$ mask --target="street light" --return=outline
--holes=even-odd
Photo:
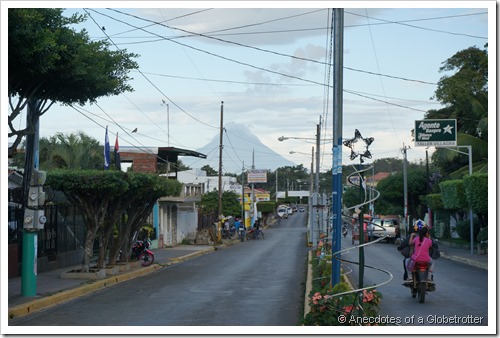
[[[288,152],[291,154],[299,154],[308,155],[309,157],[310,154],[302,152],[292,151]]]
[[[314,141],[317,139],[315,138],[309,138],[293,137],[288,137],[282,136],[277,139],[281,142],[285,140],[291,139],[306,140],[310,140]]]

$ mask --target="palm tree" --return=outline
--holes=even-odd
[[[46,169],[55,168],[78,169],[99,169],[103,162],[102,155],[102,147],[97,140],[87,135],[84,132],[80,131],[76,133],[66,134],[58,133],[48,139],[42,138],[40,141],[40,151],[41,167]]]

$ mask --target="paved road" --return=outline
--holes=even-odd
[[[306,242],[305,213],[298,213],[265,232],[266,240],[256,240],[239,243],[213,253],[195,258],[148,275],[55,307],[51,309],[9,322],[9,325],[74,326],[250,326],[298,325],[302,315],[307,252]]]
[[[377,288],[383,295],[380,314],[389,316],[399,321],[401,325],[451,325],[450,320],[459,317],[461,321],[460,325],[488,325],[488,271],[442,258],[436,260],[434,277],[436,284],[436,291],[428,293],[423,304],[418,303],[410,294],[410,289],[402,286],[403,270],[402,257],[396,249],[395,245],[381,242],[365,247],[365,263],[387,270],[393,275],[393,279],[387,284]],[[365,271],[364,286],[379,284],[391,278],[385,273],[367,268]],[[358,286],[359,282],[358,267],[354,266],[350,278],[354,287]],[[358,248],[342,256],[346,259],[358,262]],[[349,236],[342,242],[344,247],[351,246],[351,241]],[[418,322],[419,316],[423,321]]]

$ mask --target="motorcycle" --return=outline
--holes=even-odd
[[[239,232],[239,237],[241,242],[243,242],[245,238],[245,228],[244,226],[240,226],[238,230]]]
[[[342,234],[344,238],[347,236],[348,232],[346,225],[343,225],[342,228]]]
[[[153,252],[149,249],[151,242],[148,238],[144,241],[139,240],[133,245],[132,250],[132,258],[134,258],[140,261],[142,265],[143,266],[147,266],[151,265],[154,261],[154,256]]]
[[[261,229],[251,228],[249,228],[251,229],[247,232],[246,237],[247,240],[254,239],[258,239],[260,238],[265,239],[263,231]]]
[[[429,270],[430,262],[416,262],[414,267],[412,271],[412,280],[403,282],[403,285],[410,288],[412,297],[417,299],[419,303],[424,303],[425,299],[426,293],[429,292],[435,291],[435,284],[432,277],[429,281]]]

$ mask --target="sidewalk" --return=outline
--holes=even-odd
[[[76,266],[63,268],[38,274],[36,288],[37,296],[33,297],[25,297],[21,296],[21,277],[9,278],[8,283],[8,296],[9,318],[20,317],[82,296],[107,287],[144,275],[148,274],[170,265],[179,263],[191,258],[212,252],[218,248],[211,245],[181,245],[171,248],[154,249],[155,261],[151,266],[147,267],[140,266],[114,275],[108,276],[103,279],[71,279],[61,278],[61,274],[81,266]]]
[[[439,249],[441,253],[441,258],[444,258],[467,264],[473,266],[483,269],[488,270],[488,254],[482,255],[478,254],[476,250],[471,255],[470,249],[455,247],[450,246],[447,242],[439,242]]]

